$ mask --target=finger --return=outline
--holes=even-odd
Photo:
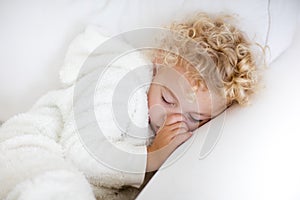
[[[178,128],[172,131],[176,134],[175,135],[186,133],[189,131],[185,128],[179,127],[181,128]]]
[[[170,141],[174,139],[176,137],[178,136],[176,135],[179,135],[187,133],[187,130],[183,128],[179,128],[174,130],[173,129],[172,134],[169,134],[168,138]]]
[[[171,142],[171,145],[174,147],[172,148],[176,148],[180,145],[186,141],[192,136],[192,132],[188,132],[180,134],[179,134],[174,137]]]
[[[168,125],[167,127],[171,130],[177,129],[180,128],[186,129],[185,133],[186,132],[188,131],[188,127],[186,123],[181,121],[182,122],[177,122],[173,124]]]
[[[175,129],[171,131],[170,131],[166,137],[168,140],[171,140],[175,137],[180,134],[183,134],[188,132],[186,128],[177,128]]]
[[[183,121],[184,120],[184,116],[182,114],[176,113],[174,114],[168,115],[165,121],[164,125],[169,125],[174,123]]]
[[[158,130],[157,133],[158,134],[165,131],[170,131],[168,132],[175,130],[173,129],[184,128],[186,129],[185,133],[186,132],[188,131],[188,127],[186,123],[182,121],[179,121],[172,124],[166,125],[161,126]]]
[[[156,134],[161,135],[165,135],[163,136],[170,140],[178,134],[185,133],[189,131],[189,130],[185,122],[177,122],[174,124],[172,124],[168,126],[165,126]]]

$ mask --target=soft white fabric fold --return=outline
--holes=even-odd
[[[38,102],[27,112],[13,117],[3,124],[0,129],[0,199],[86,199],[116,199],[129,197],[133,193],[122,195],[116,190],[128,185],[138,187],[142,184],[146,167],[147,152],[146,147],[152,132],[148,130],[147,85],[134,93],[128,105],[130,120],[125,120],[127,131],[119,128],[111,111],[112,106],[117,106],[128,102],[117,101],[112,105],[113,92],[120,80],[127,74],[142,65],[150,67],[144,69],[142,78],[136,73],[137,80],[151,82],[152,74],[150,63],[138,52],[124,56],[107,67],[103,65],[103,60],[119,54],[119,50],[129,49],[130,45],[115,40],[116,47],[94,51],[108,38],[102,35],[97,27],[90,26],[72,42],[67,53],[64,64],[60,72],[60,77],[65,89],[52,91],[40,98]],[[104,163],[92,152],[99,150],[105,155],[110,155],[110,149],[104,149],[100,146],[105,142],[115,148],[130,155],[141,155],[124,158],[117,157],[112,159],[118,161],[125,170],[114,170],[108,163]],[[127,136],[126,132],[131,131],[133,126],[144,127],[145,132],[141,132],[141,138],[136,139]],[[95,88],[89,84],[94,78],[100,79],[101,84]],[[92,106],[86,103],[91,96],[95,99]],[[91,110],[96,113],[96,118],[88,118]],[[100,77],[99,72],[105,68],[107,73]],[[104,135],[100,138],[97,134],[100,127]],[[74,99],[74,91],[79,91],[78,95]],[[127,172],[127,168],[138,173]]]

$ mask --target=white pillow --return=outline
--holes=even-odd
[[[201,11],[215,13],[228,13],[236,14],[240,28],[246,32],[251,39],[263,46],[268,46],[270,52],[267,52],[267,60],[270,62],[280,55],[291,43],[295,30],[299,6],[299,1],[295,0],[254,0],[250,1],[246,0],[216,0],[212,1],[208,0],[192,0],[162,1],[158,0],[146,1],[131,0],[129,4],[125,1],[110,1],[106,6],[106,12],[101,13],[101,16],[96,23],[105,27],[110,33],[115,34],[140,27],[151,26],[161,26],[166,25],[172,21],[183,18],[188,15]]]
[[[5,120],[14,114],[25,111],[45,92],[60,87],[58,72],[63,62],[64,55],[71,40],[89,24],[101,26],[108,33],[115,34],[138,27],[167,25],[172,19],[179,18],[194,11],[221,12],[237,13],[240,17],[241,26],[251,37],[263,45],[267,42],[271,50],[270,60],[273,60],[285,50],[291,42],[294,31],[294,26],[298,9],[297,0],[220,0],[167,0],[163,1],[159,0],[146,1],[136,0],[104,0],[100,1],[92,0],[62,0],[58,1],[44,0],[10,1],[0,1],[0,64],[1,68],[0,79],[0,121]]]

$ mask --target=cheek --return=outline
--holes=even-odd
[[[165,115],[166,115],[166,111],[163,106],[159,104],[157,104],[153,105],[153,106],[149,108],[149,111],[150,121],[152,125],[161,126],[163,124]]]
[[[158,126],[164,123],[164,117],[166,113],[165,107],[163,106],[161,101],[160,96],[155,90],[151,90],[151,87],[148,94],[148,110],[151,124],[154,125]]]

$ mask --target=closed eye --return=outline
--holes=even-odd
[[[200,120],[192,118],[193,121],[197,123],[201,123],[203,120],[198,119]]]
[[[200,123],[205,120],[202,119],[199,119],[195,118],[191,115],[189,115],[190,120],[196,123]]]
[[[172,105],[173,105],[175,104],[165,98],[164,95],[161,95],[161,97],[164,103]]]
[[[167,88],[163,87],[161,91],[161,98],[164,103],[168,105],[174,106],[176,103],[176,99],[175,101],[174,97]]]

